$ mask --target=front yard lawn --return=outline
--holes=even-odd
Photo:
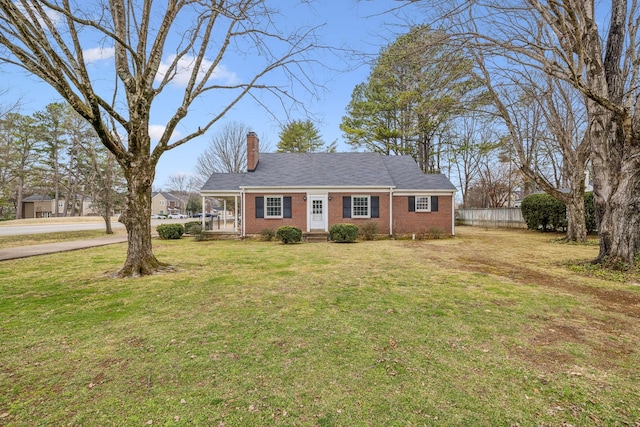
[[[640,417],[640,353],[640,287],[633,281],[607,281],[572,271],[566,262],[596,257],[598,246],[559,244],[545,234],[460,227],[456,238],[430,241],[377,241],[352,244],[285,244],[253,241],[154,241],[157,258],[176,266],[177,272],[138,279],[115,280],[108,277],[125,260],[126,244],[0,263],[0,425],[129,425],[285,426],[536,425],[636,425]]]

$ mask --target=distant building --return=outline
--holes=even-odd
[[[179,198],[167,192],[152,192],[152,215],[184,214],[185,210],[184,202]]]
[[[24,198],[22,202],[22,218],[46,218],[55,216],[56,210],[55,199],[47,195],[42,195],[36,194]],[[92,216],[99,215],[99,212],[92,207],[92,199],[78,197],[75,212],[78,216]],[[58,209],[59,215],[64,215],[65,203],[65,198],[58,198]],[[73,212],[68,212],[68,216]]]

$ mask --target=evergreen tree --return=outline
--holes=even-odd
[[[479,82],[473,74],[471,61],[446,44],[447,34],[442,31],[435,31],[426,26],[417,26],[381,51],[367,82],[356,86],[341,125],[348,143],[354,147],[360,147],[387,155],[398,154],[412,154],[424,171],[433,172],[440,170],[441,135],[444,131],[450,119],[480,100]]]
[[[279,134],[280,139],[277,145],[277,152],[318,152],[324,145],[318,130],[310,120],[293,120],[282,128]]]

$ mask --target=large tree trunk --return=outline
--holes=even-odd
[[[110,206],[105,207],[105,214],[104,212],[103,218],[105,222],[105,234],[113,234],[113,230],[111,220],[112,211]]]
[[[633,266],[640,251],[640,147],[636,144],[625,144],[623,139],[608,150],[604,150],[602,146],[594,148],[593,162],[594,170],[594,201],[600,239],[600,249],[597,261],[611,267],[617,267]]]
[[[23,209],[23,196],[24,180],[22,176],[20,176],[17,189],[16,210],[16,219],[22,219],[24,214]]]
[[[125,209],[119,219],[125,226],[127,230],[128,242],[127,258],[123,267],[116,275],[120,277],[134,277],[153,274],[168,267],[167,265],[159,262],[155,257],[152,251],[151,226],[150,222],[152,183],[155,175],[155,171],[148,158],[140,159],[136,167],[125,168],[125,175],[128,185],[128,192]]]
[[[587,233],[585,213],[585,163],[580,153],[569,153],[568,151],[564,153],[565,162],[572,162],[571,172],[571,184],[569,193],[562,192],[556,188],[550,183],[527,167],[522,167],[521,170],[526,177],[530,178],[532,182],[536,183],[548,194],[565,204],[567,215],[567,231],[565,237],[565,241],[581,242],[585,242],[587,238]]]
[[[585,242],[587,238],[587,232],[585,215],[584,196],[584,175],[580,178],[574,176],[571,182],[571,190],[566,199],[565,204],[567,212],[567,227],[566,240],[576,242]],[[578,182],[574,181],[578,178]]]
[[[111,221],[111,217],[113,213],[113,208],[112,210],[113,203],[111,195],[113,190],[110,186],[109,188],[105,188],[103,204],[104,204],[103,214],[103,218],[105,222],[105,234],[113,234],[113,231]],[[109,179],[109,185],[111,182]]]
[[[590,9],[590,16],[583,40],[587,57],[585,74],[589,88],[587,107],[589,115],[589,128],[591,143],[591,154],[594,173],[594,201],[600,241],[600,250],[597,260],[607,266],[616,268],[635,265],[640,248],[640,124],[638,118],[638,105],[629,105],[626,95],[625,81],[629,77],[622,65],[625,52],[634,53],[632,49],[625,51],[626,29],[631,28],[626,25],[628,6],[626,0],[612,0],[610,24],[607,39],[606,48],[602,49],[600,36],[593,19],[595,12]],[[631,58],[624,57],[625,62]]]

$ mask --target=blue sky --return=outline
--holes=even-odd
[[[408,9],[401,9],[401,15],[383,12],[399,7],[400,2],[393,0],[360,1],[350,0],[317,0],[302,6],[290,7],[295,3],[287,0],[274,1],[280,5],[279,25],[283,27],[319,27],[316,31],[323,45],[369,54],[370,59],[385,45],[407,30]],[[366,80],[370,69],[362,56],[336,51],[330,54],[319,50],[315,59],[319,62],[307,69],[312,80],[322,86],[314,98],[302,92],[295,92],[316,124],[325,142],[338,141],[338,151],[347,151],[351,148],[344,143],[339,126],[355,85]],[[242,122],[258,134],[262,144],[274,149],[277,143],[280,125],[273,116],[285,123],[287,115],[292,119],[307,119],[303,111],[284,108],[272,96],[264,99],[273,115],[268,112],[251,97],[247,97],[230,111],[205,135],[165,153],[158,164],[154,188],[166,188],[167,177],[177,174],[193,174],[198,156],[204,151],[212,135],[226,123],[230,121]],[[4,81],[9,83],[9,92],[3,104],[8,104],[11,98],[22,98],[20,110],[21,114],[29,114],[42,109],[49,103],[60,101],[61,97],[44,83],[17,70],[4,68],[2,72]],[[216,101],[215,93],[211,93],[194,106],[178,131],[184,134],[188,133],[190,127],[204,123],[209,112],[206,105],[214,105]],[[220,79],[232,81],[236,75],[241,75],[250,58],[240,56],[224,63],[224,68],[220,69]],[[169,101],[171,95],[166,95],[168,100],[160,104],[169,109],[163,113],[162,108],[152,110],[152,130],[163,128],[163,119],[176,110]],[[92,46],[88,44],[84,46],[86,52]],[[94,65],[97,70],[100,66],[98,60]]]

